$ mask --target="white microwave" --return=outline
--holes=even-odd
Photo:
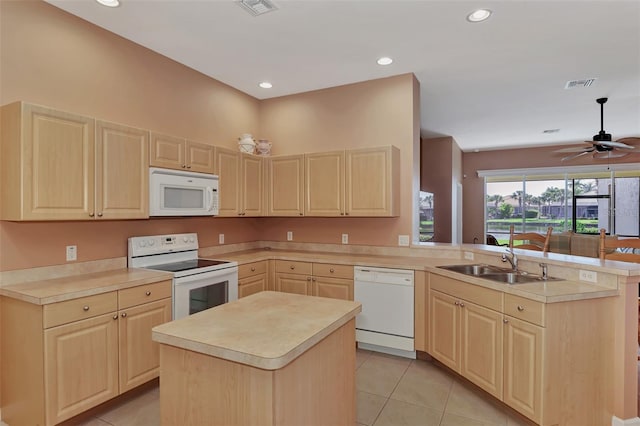
[[[214,216],[218,214],[218,176],[209,174],[191,172],[151,167],[149,173],[149,180],[150,216]]]

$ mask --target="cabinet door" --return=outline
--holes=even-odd
[[[268,205],[267,215],[272,216],[304,216],[304,155],[289,156],[272,158],[268,162],[268,189],[267,193]]]
[[[430,322],[429,343],[431,355],[450,368],[457,372],[460,372],[460,315],[458,306],[459,304],[458,300],[448,295],[435,291],[431,291],[429,298],[429,308]]]
[[[232,150],[216,147],[215,150],[215,168],[219,178],[219,216],[238,216],[241,212],[241,168],[240,153]]]
[[[263,164],[264,158],[248,154],[241,154],[242,168],[241,189],[242,205],[241,212],[241,216],[262,216],[264,203],[264,184],[263,186],[264,176]]]
[[[294,274],[276,273],[276,280],[275,287],[276,291],[306,295],[312,295],[312,288],[311,277],[309,276]]]
[[[504,327],[504,392],[503,401],[508,405],[536,422],[541,422],[541,403],[542,349],[545,329],[511,317],[505,316],[506,323]]]
[[[214,164],[215,164],[214,157],[214,146],[190,141],[186,141],[186,160],[187,168],[189,171],[213,174],[215,169]]]
[[[95,217],[106,219],[136,219],[149,217],[148,211],[149,199],[148,193],[149,167],[148,157],[149,133],[144,130],[102,121],[98,121],[96,125],[97,129],[96,150],[96,188]]]
[[[23,185],[13,185],[13,201],[18,206],[22,203],[22,211],[3,219],[34,220],[89,219],[94,210],[95,170],[94,172],[95,124],[93,119],[73,114],[65,113],[42,107],[24,104],[23,109],[23,141],[22,152],[13,152],[22,157],[22,165],[17,164],[18,155],[9,167],[20,167],[22,171]]]
[[[502,399],[503,367],[503,329],[502,314],[466,301],[462,301],[459,306],[461,307],[461,348],[462,352],[461,359],[461,374],[474,383],[497,398]]]
[[[167,298],[120,311],[119,328],[119,388],[120,394],[159,376],[159,344],[151,340],[152,328],[163,323],[171,321],[171,299]]]
[[[44,331],[45,343],[45,392],[47,424],[56,424],[118,395],[118,330],[117,313],[113,312],[108,314],[48,329]]]
[[[149,164],[154,167],[161,167],[181,170],[186,168],[186,161],[185,157],[186,147],[186,143],[185,139],[151,132],[150,138],[150,155]]]
[[[344,160],[345,156],[344,151],[305,154],[305,214],[308,216],[339,216],[344,215],[344,183],[345,179],[344,170]]]
[[[399,216],[399,150],[394,147],[377,148],[353,150],[346,151],[345,193],[345,214],[353,216]]]
[[[265,272],[261,274],[238,280],[238,298],[244,297],[263,291],[267,291],[267,276]]]
[[[354,292],[354,284],[353,280],[333,278],[323,277],[312,277],[313,289],[313,295],[323,297],[346,300],[354,300],[353,290]]]

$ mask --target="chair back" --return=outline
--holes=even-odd
[[[514,225],[510,225],[510,231],[509,248],[515,248],[533,250],[545,252],[549,252],[550,238],[553,228],[548,226],[546,235],[531,232],[515,234],[514,229]],[[524,241],[524,243],[519,245],[514,245],[514,241]]]
[[[600,229],[600,241],[599,256],[601,260],[615,260],[629,262],[640,263],[640,254],[634,253],[634,249],[640,249],[640,238],[611,239],[607,238],[605,229]],[[618,249],[628,249],[631,251],[627,252],[619,251]]]

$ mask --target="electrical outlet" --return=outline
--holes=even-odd
[[[225,239],[224,234],[219,234],[219,244],[224,244]]]
[[[77,260],[77,246],[73,245],[69,246],[66,246],[66,261],[73,261]]]
[[[466,252],[465,250],[464,255],[464,259],[469,260],[473,260],[474,258],[474,253],[472,252]]]
[[[409,246],[409,235],[399,235],[398,238],[398,245],[401,246]]]
[[[342,234],[342,244],[348,244],[348,234]]]
[[[293,232],[291,231],[287,231],[287,241],[292,241],[293,239]]]
[[[580,270],[579,273],[579,280],[584,281],[595,283],[597,283],[597,272],[593,271],[584,270]]]

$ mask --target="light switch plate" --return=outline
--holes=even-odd
[[[76,245],[72,245],[70,246],[66,246],[66,261],[76,261],[77,259],[77,247]]]
[[[348,234],[342,234],[342,244],[348,244]]]
[[[291,231],[287,231],[287,241],[292,241],[293,239],[293,232]]]
[[[219,234],[219,244],[224,244],[225,238],[224,234],[220,233],[222,234]]]
[[[398,245],[401,246],[409,246],[409,235],[399,235],[398,238]]]

